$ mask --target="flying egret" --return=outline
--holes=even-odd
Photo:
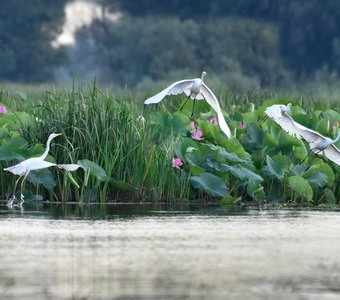
[[[74,171],[81,167],[77,164],[58,164],[45,161],[45,157],[46,158],[50,149],[50,144],[53,139],[58,136],[62,135],[62,133],[53,133],[49,135],[46,145],[46,148],[44,152],[41,156],[37,157],[33,157],[25,160],[18,164],[4,169],[5,170],[10,172],[16,175],[19,175],[19,177],[16,181],[12,198],[9,199],[8,204],[11,207],[13,203],[16,199],[15,192],[17,185],[21,178],[23,178],[21,184],[21,192],[20,201],[19,205],[21,206],[24,201],[24,197],[22,193],[23,187],[24,182],[30,171],[42,169],[54,166],[68,171]]]
[[[201,100],[205,99],[207,102],[215,111],[217,113],[219,126],[224,133],[225,133],[227,137],[231,138],[231,132],[225,120],[218,101],[216,97],[210,89],[206,85],[203,81],[204,76],[207,74],[204,70],[201,76],[201,78],[187,79],[175,82],[168,87],[157,94],[151,97],[144,101],[144,104],[150,104],[159,103],[162,99],[168,95],[176,95],[180,94],[184,92],[188,96],[186,101],[190,98],[194,100],[194,107],[196,100]]]
[[[312,152],[316,155],[322,155],[336,164],[340,166],[340,150],[334,145],[340,138],[340,131],[335,139],[331,139],[327,137],[325,137],[319,133],[300,124],[293,120],[293,119],[288,113],[291,107],[291,103],[286,106],[284,105],[273,105],[269,107],[265,110],[266,115],[271,118],[285,130],[289,134],[298,138],[302,138],[307,141],[310,147],[310,152]]]

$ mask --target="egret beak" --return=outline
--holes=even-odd
[[[64,134],[63,133],[56,133],[55,136],[59,136]]]

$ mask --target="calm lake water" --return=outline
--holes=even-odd
[[[246,211],[218,208],[178,206],[131,205],[93,206],[47,206],[25,205],[25,211],[0,206],[0,299],[180,299],[340,299],[340,212],[314,211]]]

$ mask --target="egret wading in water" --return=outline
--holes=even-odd
[[[207,73],[203,70],[201,78],[187,79],[175,82],[168,87],[157,94],[151,97],[144,101],[144,104],[151,104],[158,103],[163,100],[163,98],[169,95],[176,95],[180,94],[184,92],[188,96],[181,109],[182,109],[188,100],[190,98],[194,100],[193,109],[191,116],[192,118],[194,112],[195,104],[195,100],[201,100],[205,99],[210,106],[214,109],[217,114],[219,127],[225,133],[227,137],[231,138],[231,132],[225,120],[218,101],[216,97],[210,89],[206,85],[203,81],[204,77]]]
[[[15,194],[16,189],[19,182],[21,178],[23,178],[21,182],[20,200],[19,205],[22,205],[24,201],[24,197],[22,193],[24,183],[30,171],[44,169],[50,167],[57,167],[69,171],[74,171],[81,167],[77,164],[58,164],[45,161],[45,157],[46,158],[50,149],[50,144],[53,139],[58,136],[62,135],[62,133],[53,133],[49,135],[46,145],[46,148],[44,152],[41,156],[37,157],[33,157],[25,160],[18,164],[4,169],[5,170],[10,172],[16,175],[19,175],[19,177],[16,181],[14,189],[13,196],[9,200],[7,205],[11,207],[16,199]]]
[[[288,113],[291,107],[291,103],[286,106],[284,105],[273,105],[269,107],[265,110],[266,116],[272,118],[275,122],[281,126],[281,128],[291,135],[298,138],[302,138],[307,141],[310,147],[310,150],[306,157],[302,161],[302,162],[307,158],[310,153],[314,153],[314,157],[317,155],[322,155],[336,164],[340,166],[340,150],[334,145],[340,138],[340,131],[335,139],[328,138],[315,131],[304,126],[294,121],[292,117]]]

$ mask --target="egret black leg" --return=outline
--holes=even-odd
[[[191,115],[191,120],[193,117],[195,108],[196,98],[194,98],[193,109]]]
[[[181,105],[180,111],[181,111],[191,96],[191,93],[187,98],[182,106]]]
[[[307,154],[306,157],[299,163],[301,164],[305,161],[312,151],[314,149],[310,149]]]
[[[260,119],[259,123],[262,124],[263,123],[269,118],[268,115],[265,115],[264,117]]]

